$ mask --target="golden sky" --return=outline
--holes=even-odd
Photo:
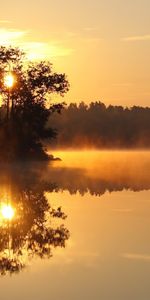
[[[150,106],[150,60],[149,56],[150,48],[150,0],[101,0],[57,0],[53,1],[49,0],[28,0],[24,1],[14,0],[6,0],[1,4],[0,17],[0,44],[11,45],[18,45],[27,51],[29,59],[48,59],[53,63],[55,71],[67,73],[71,86],[70,91],[64,99],[67,102],[77,102],[84,101],[87,103],[98,100],[102,101],[106,104],[118,104],[126,106],[138,105]]]

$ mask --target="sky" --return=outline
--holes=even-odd
[[[58,72],[65,72],[70,83],[70,91],[63,99],[67,103],[84,101],[88,103],[92,101],[102,101],[107,105],[111,104],[116,105],[131,106],[135,105],[148,106],[150,105],[150,28],[150,0],[101,0],[57,0],[53,1],[49,0],[28,0],[24,1],[16,0],[6,0],[1,3],[0,18],[0,44],[20,46],[26,51],[29,59],[35,60],[39,60],[47,59],[53,63],[54,70]]]

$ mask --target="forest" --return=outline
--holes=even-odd
[[[129,149],[138,148],[150,148],[150,108],[146,107],[134,106],[130,108],[129,107],[106,105],[99,101],[96,102],[92,102],[88,105],[83,102],[79,104],[73,103],[64,107],[61,114],[55,113],[49,118],[48,125],[58,132],[57,139],[51,145],[51,147],[60,148],[99,148],[97,149],[106,148],[125,148]]]

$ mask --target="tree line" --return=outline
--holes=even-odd
[[[146,107],[134,106],[130,108],[126,107],[109,105],[107,107],[104,103],[100,102],[92,102],[88,105],[82,102],[80,104],[72,103],[64,108],[61,115],[54,113],[49,120],[47,124],[58,131],[57,141],[53,145],[58,148],[81,148],[85,147],[102,148],[150,148],[150,107]]]

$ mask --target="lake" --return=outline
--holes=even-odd
[[[149,235],[150,229],[150,152],[146,151],[54,151],[54,156],[61,158],[61,161],[55,161],[48,164],[15,165],[1,168],[0,188],[1,201],[4,205],[10,199],[9,203],[14,209],[14,219],[8,216],[6,221],[3,213],[0,220],[0,262],[1,266],[0,289],[1,299],[30,300],[76,300],[80,299],[95,300],[150,300],[150,239]]]

